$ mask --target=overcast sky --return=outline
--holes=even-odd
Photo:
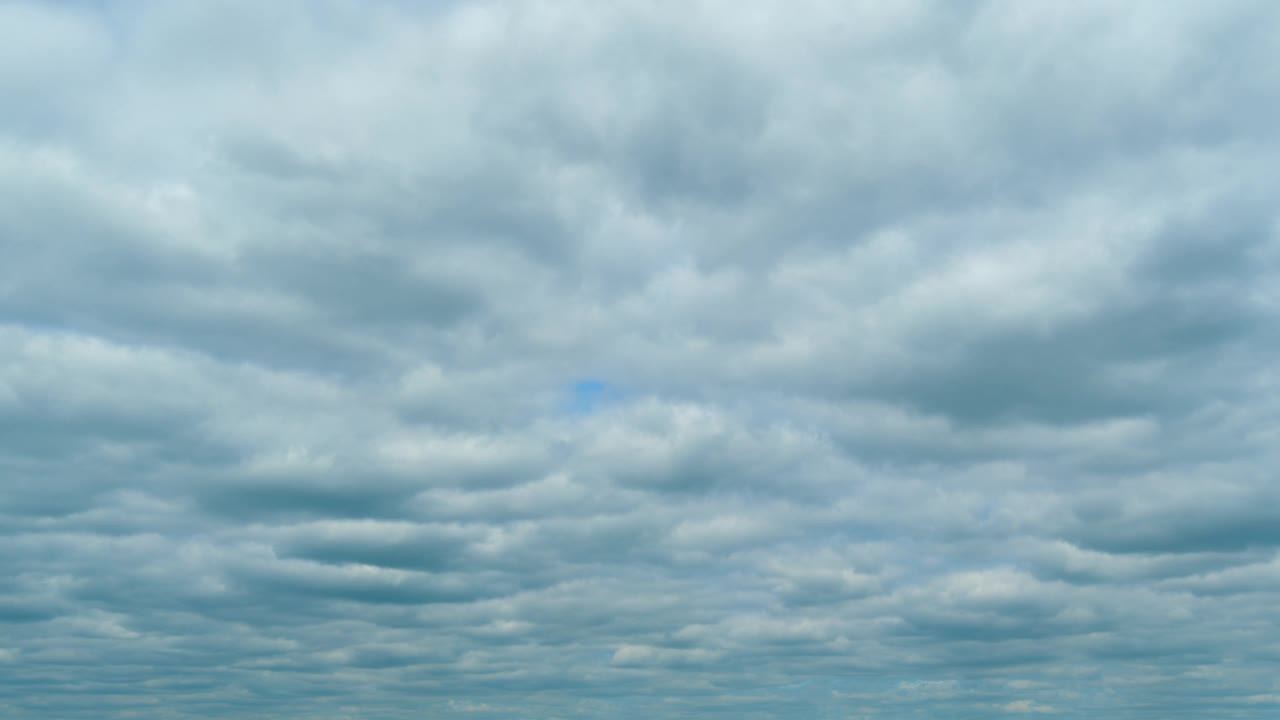
[[[70,2],[0,5],[0,716],[17,720],[138,719],[862,720],[1275,718],[1280,707],[1280,288],[1280,6],[1273,2],[879,1]]]

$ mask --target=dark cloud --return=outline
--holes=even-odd
[[[7,3],[0,13],[0,225],[0,707],[17,718],[697,718],[1269,717],[1275,706],[1277,558],[1277,286],[1276,9],[1260,1],[1172,7],[1167,3],[565,2]]]

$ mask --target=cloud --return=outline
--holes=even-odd
[[[525,718],[985,717],[994,712],[1072,717],[1260,716],[1275,701],[1277,529],[1277,267],[1274,8],[1247,0],[1202,6],[927,2],[393,2],[7,3],[0,14],[0,174],[0,588],[0,710],[17,718],[444,718],[493,713]]]
[[[1055,708],[1044,705],[1038,705],[1033,702],[1024,700],[1010,702],[999,707],[1006,712],[1022,714],[1030,713],[1045,714],[1052,714],[1058,712]]]

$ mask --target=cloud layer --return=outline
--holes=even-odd
[[[1264,718],[1280,706],[1280,483],[1280,317],[1278,10],[1271,3],[835,2],[333,2],[8,3],[0,13],[0,507],[0,714],[17,718],[745,718]]]

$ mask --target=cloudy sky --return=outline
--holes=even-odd
[[[693,719],[1270,718],[1280,706],[1280,228],[1280,7],[1271,2],[799,1],[68,2],[0,3],[0,716],[17,719]]]

